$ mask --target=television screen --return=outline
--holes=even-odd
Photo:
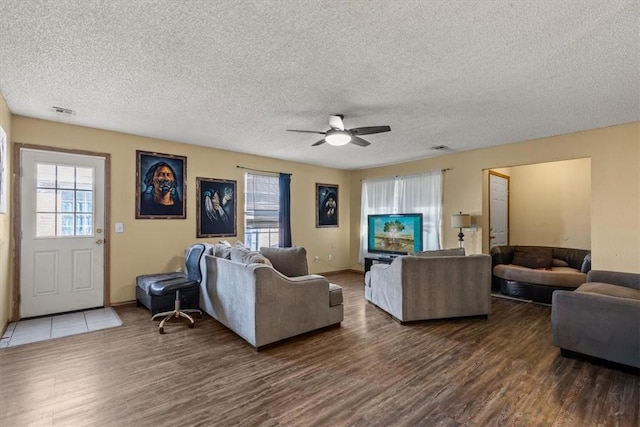
[[[405,255],[409,253],[422,251],[423,245],[423,216],[419,213],[413,214],[380,214],[368,216],[368,252],[373,253]]]

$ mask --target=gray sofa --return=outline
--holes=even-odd
[[[586,281],[586,275],[591,267],[591,255],[589,250],[556,247],[505,245],[491,248],[493,280],[493,289],[505,295],[517,298],[550,304],[553,292],[557,290],[573,290]]]
[[[201,283],[200,302],[201,309],[237,334],[257,349],[290,337],[341,323],[343,319],[342,289],[321,276],[308,274],[305,248],[262,249],[263,255],[252,251],[245,255],[232,256],[237,252],[235,247],[228,252],[214,248],[211,254],[207,254],[204,258],[206,276]],[[290,274],[295,277],[286,276],[283,272]],[[267,260],[260,259],[260,255]]]
[[[401,323],[420,320],[481,315],[489,315],[491,308],[491,259],[489,255],[476,255],[464,256],[464,250],[444,251],[429,251],[406,256],[399,256],[389,264],[374,264],[365,276],[365,299],[388,313]]]
[[[561,348],[562,356],[572,356],[574,352],[634,367],[640,369],[640,274],[593,270],[587,274],[587,282],[578,287],[575,291],[557,291],[553,293],[551,317],[554,345]]]

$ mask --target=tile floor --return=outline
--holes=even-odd
[[[0,340],[0,348],[12,347],[24,344],[93,331],[115,327],[122,325],[121,320],[113,308],[102,308],[83,311],[30,319],[10,323],[5,333]]]

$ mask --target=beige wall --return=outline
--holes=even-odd
[[[7,212],[0,215],[0,332],[4,332],[10,314],[11,296],[11,284],[10,280],[11,276],[11,241],[10,237],[11,227],[11,195],[10,174],[6,173],[9,180],[7,184]],[[11,141],[11,116],[4,98],[0,92],[0,125],[7,134],[7,164],[5,167],[10,168],[11,158],[11,153],[9,141]]]
[[[510,222],[509,227],[511,244],[522,245],[536,245],[587,249],[591,248],[591,162],[589,158],[496,169],[494,171],[510,176],[510,203],[509,208]]]
[[[353,171],[351,175],[352,196],[351,207],[351,246],[356,249],[358,242],[358,231],[354,225],[359,223],[361,180],[365,178],[408,174],[450,168],[445,174],[443,209],[445,220],[443,226],[443,247],[455,247],[457,231],[448,227],[446,219],[453,213],[461,211],[472,214],[481,226],[477,233],[465,233],[465,246],[469,253],[488,252],[487,223],[486,182],[483,170],[528,164],[583,158],[591,158],[591,208],[590,229],[594,268],[634,272],[640,272],[640,182],[640,122],[488,148],[372,169]],[[352,254],[352,260],[357,258],[357,249]]]
[[[340,202],[339,228],[315,228],[315,186],[317,182],[339,185],[339,199],[347,202],[350,198],[348,172],[267,158],[125,134],[57,123],[13,115],[12,142],[78,149],[111,154],[110,250],[111,302],[116,303],[135,300],[135,277],[141,274],[174,270],[181,265],[184,248],[197,241],[215,242],[220,239],[196,239],[196,177],[237,180],[238,238],[224,238],[232,242],[243,239],[244,173],[237,165],[256,169],[292,173],[291,191],[293,244],[307,248],[311,273],[317,273],[349,268],[349,204]],[[148,151],[187,156],[187,220],[135,220],[135,178],[137,149]],[[113,233],[114,225],[117,221],[124,223],[124,233]],[[322,257],[320,262],[312,262],[315,255]],[[328,254],[333,255],[333,261],[328,261]]]
[[[134,276],[144,273],[175,270],[180,264],[184,248],[196,241],[195,206],[195,177],[230,179],[238,181],[238,239],[242,240],[243,172],[236,165],[259,169],[292,173],[292,229],[294,245],[307,247],[311,272],[318,273],[349,268],[362,268],[357,262],[361,180],[365,178],[417,173],[445,168],[443,212],[443,247],[455,247],[457,230],[450,229],[448,219],[453,212],[461,211],[472,214],[480,227],[477,233],[465,233],[465,246],[469,253],[487,252],[486,223],[486,169],[581,158],[591,158],[591,241],[594,268],[640,272],[640,133],[640,123],[636,123],[535,140],[376,168],[350,172],[124,134],[9,115],[6,105],[2,99],[0,122],[10,135],[9,142],[78,149],[111,154],[110,256],[111,302],[116,303],[134,300]],[[187,156],[187,220],[135,220],[135,153],[136,149]],[[315,228],[315,186],[317,182],[340,185],[340,228]],[[11,298],[9,239],[10,221],[8,214],[0,216],[0,324],[6,324]],[[125,233],[118,234],[112,232],[115,222],[124,222]],[[322,257],[319,263],[312,262],[315,255]],[[199,239],[203,241],[215,241],[219,239]]]

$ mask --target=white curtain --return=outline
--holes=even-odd
[[[424,250],[440,249],[441,231],[442,171],[435,171],[422,174],[363,180],[361,198],[361,220],[359,262],[363,263],[367,252],[367,217],[371,214],[423,213],[423,234]]]

